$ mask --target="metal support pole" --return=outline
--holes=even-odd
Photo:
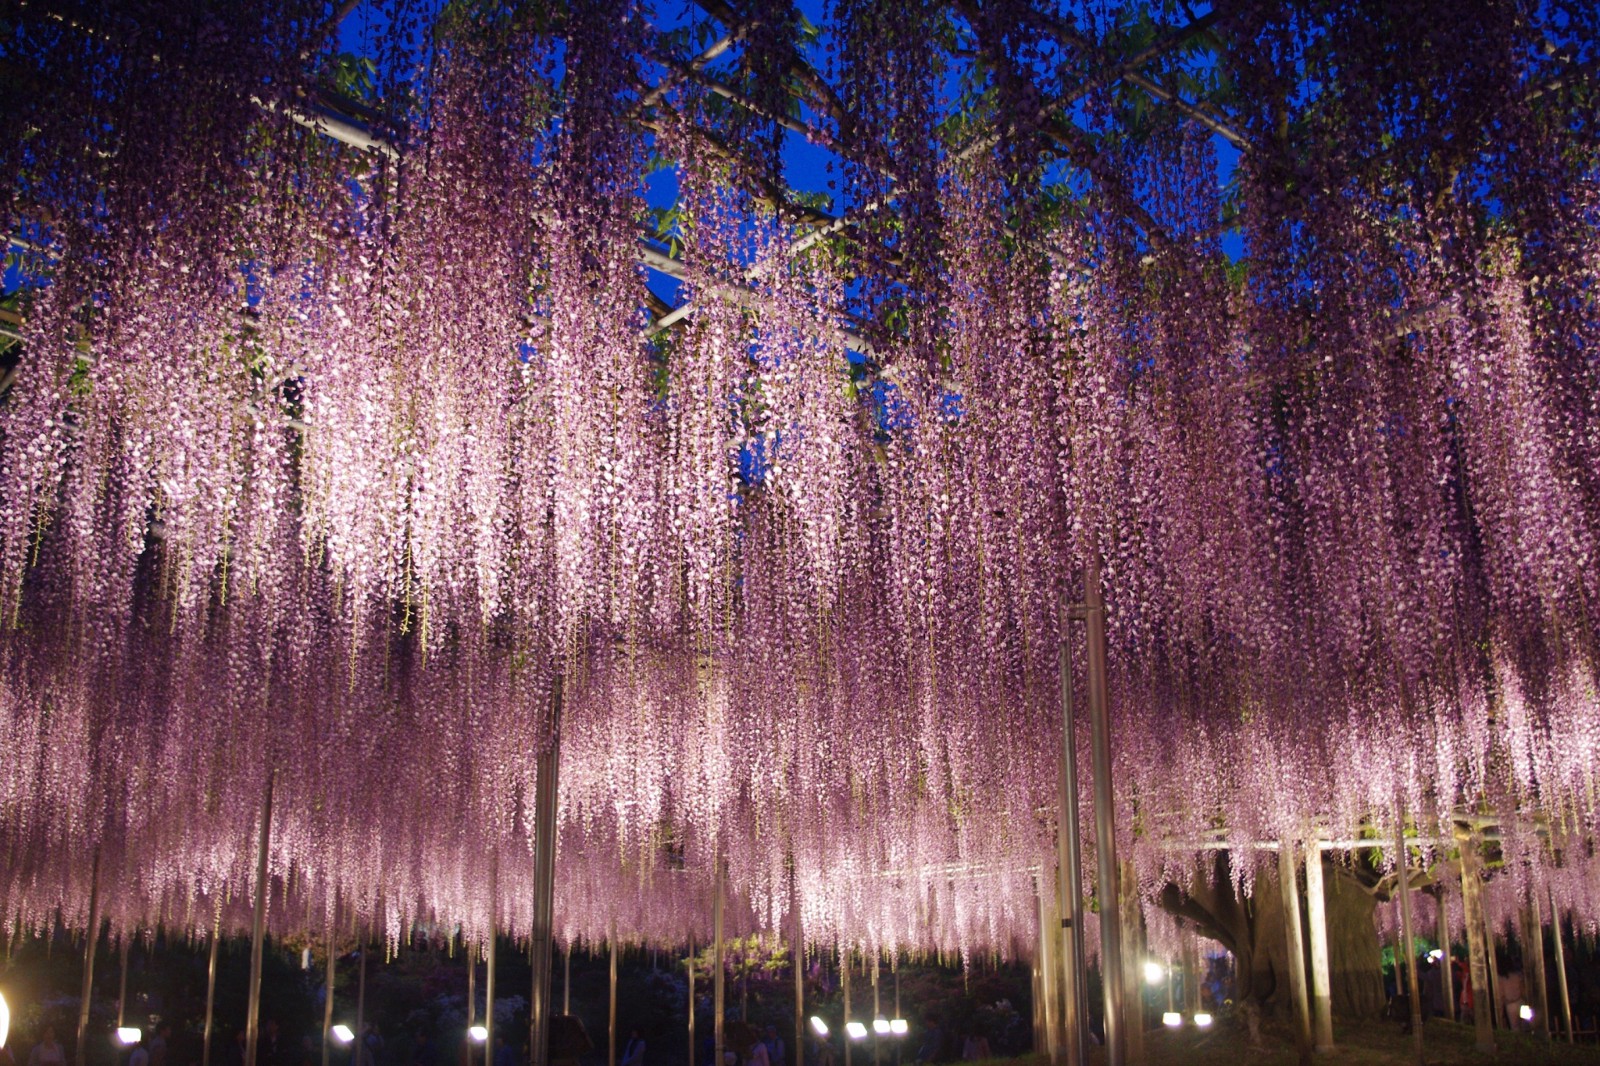
[[[85,957],[75,1053],[75,1066],[84,1066],[93,982],[94,963],[101,922],[98,887],[101,858],[101,847],[97,844],[93,854],[91,876],[91,888],[88,925],[85,941]]]
[[[1548,895],[1551,914],[1551,922],[1554,962],[1557,978],[1557,986],[1566,1038],[1569,1044],[1575,1042],[1575,1036],[1565,961],[1561,912],[1551,889]]]
[[[321,1042],[322,1052],[322,1066],[330,1066],[331,1054],[331,1033],[334,1017],[337,961],[337,950],[334,932],[337,921],[338,906],[336,901],[334,918],[329,921],[326,940],[326,951],[327,955],[325,985],[324,1023]]]
[[[551,734],[548,742],[537,756],[534,841],[534,903],[530,939],[531,991],[529,1007],[530,1031],[530,1054],[532,1066],[549,1066],[550,990],[553,957],[553,902],[556,849],[558,782],[563,694],[563,674],[559,669],[553,674],[551,704]]]
[[[124,1027],[127,986],[127,979],[131,939],[125,930],[119,937],[120,970],[116,1025],[119,1029]]]
[[[1125,980],[1120,920],[1120,870],[1117,856],[1107,684],[1105,616],[1098,559],[1092,556],[1084,572],[1084,615],[1087,639],[1087,688],[1091,733],[1098,892],[1101,908],[1101,948],[1106,1066],[1126,1066],[1127,1032],[1123,996]]]
[[[365,996],[368,948],[370,939],[370,923],[364,923],[359,941],[357,1005],[355,1040],[352,1047],[352,1062],[359,1066],[366,1066],[365,1057],[366,1038],[364,1029],[365,1017]]]
[[[492,1064],[495,1053],[495,1018],[498,905],[498,852],[491,853],[489,915],[489,925],[486,951],[485,1056],[485,1064]]]
[[[1044,1043],[1040,1050],[1048,1055],[1051,1066],[1060,1066],[1061,1045],[1058,1009],[1060,998],[1057,982],[1061,971],[1056,955],[1057,937],[1055,931],[1059,926],[1059,915],[1047,889],[1042,872],[1038,882],[1039,934],[1038,961],[1041,1009],[1040,1014]]]
[[[1534,1032],[1537,1038],[1547,1043],[1552,1039],[1549,1019],[1549,1000],[1543,938],[1543,925],[1538,893],[1530,889],[1523,912],[1523,924],[1526,982],[1534,1013]]]
[[[1296,1042],[1304,1057],[1313,1043],[1305,960],[1305,953],[1298,886],[1296,846],[1293,838],[1285,837],[1280,841],[1278,857],[1280,886],[1287,944],[1288,965]],[[1314,840],[1308,850],[1308,856],[1320,861]]]
[[[1445,1017],[1452,1021],[1456,1019],[1454,978],[1452,962],[1451,940],[1445,896],[1442,888],[1437,894],[1437,908],[1436,937],[1441,955],[1441,987],[1445,1005]]]
[[[1128,1066],[1143,1066],[1146,1062],[1146,1018],[1145,983],[1141,967],[1135,964],[1147,956],[1147,944],[1144,932],[1142,910],[1137,891],[1137,873],[1131,860],[1121,860],[1119,882],[1121,901],[1118,908],[1122,925],[1122,948],[1124,955],[1124,1017],[1125,1053]]]
[[[214,1009],[220,938],[220,913],[213,925],[210,938],[205,1015],[203,1033],[201,1066],[210,1066],[212,1038],[214,1029]]]
[[[804,954],[805,950],[802,919],[798,905],[798,893],[795,886],[796,878],[791,875],[791,906],[793,930],[791,936],[791,959],[793,975],[794,1014],[793,1035],[793,1066],[804,1066],[805,1014],[804,983]],[[774,1062],[771,1066],[784,1066]]]
[[[688,1066],[697,1066],[696,1025],[696,1007],[695,948],[693,938],[691,937],[688,950],[687,967],[688,1003],[688,1023],[687,1027],[689,1051],[687,1062]]]
[[[1399,946],[1405,957],[1407,966],[1407,989],[1410,1002],[1410,1021],[1414,1054],[1419,1066],[1425,1064],[1419,982],[1416,967],[1416,952],[1413,934],[1412,910],[1409,885],[1409,853],[1405,838],[1405,817],[1403,803],[1397,799],[1397,891],[1399,895],[1402,927]]]
[[[879,971],[879,956],[875,950],[872,960],[871,971],[871,981],[873,997],[873,1060],[874,1066],[880,1066],[881,1061],[880,1052],[880,1038],[876,1023],[881,1014]]]
[[[608,1066],[616,1066],[617,1058],[617,995],[619,960],[618,946],[614,922],[610,934],[608,1029]]]
[[[571,1011],[570,1003],[572,946],[570,938],[564,951],[563,996],[563,1015],[570,1015]]]
[[[1319,1053],[1331,1053],[1334,1049],[1331,1015],[1331,981],[1326,919],[1326,906],[1322,850],[1314,835],[1308,842],[1305,864],[1307,911],[1309,932],[1314,1048]]]
[[[714,859],[713,939],[714,943],[712,964],[713,970],[713,1014],[714,1066],[724,1066],[725,1058],[724,1024],[725,1004],[724,909],[725,872],[719,850]]]
[[[246,1040],[244,1066],[256,1066],[258,1045],[261,974],[264,950],[266,908],[270,889],[268,866],[275,773],[269,769],[262,809],[256,869],[255,897],[252,921],[250,970],[246,1023]]]
[[[843,1019],[845,1023],[845,1030],[843,1034],[844,1056],[844,1066],[852,1066],[852,1041],[848,1032],[848,1023],[851,1019],[851,952],[841,945],[840,950],[840,961],[843,1007]]]
[[[1066,1066],[1087,1066],[1087,1009],[1086,974],[1082,939],[1083,911],[1078,781],[1072,691],[1073,687],[1069,641],[1062,639],[1059,648],[1060,703],[1062,714],[1062,746],[1061,771],[1058,777],[1058,908],[1060,912],[1063,1019],[1062,1029]]]
[[[1493,1054],[1496,1049],[1492,1028],[1492,1003],[1489,992],[1489,966],[1493,964],[1486,958],[1486,933],[1482,902],[1482,887],[1476,837],[1459,827],[1455,832],[1459,852],[1466,942],[1469,956],[1470,987],[1473,995],[1473,1018],[1476,1048],[1480,1053]]]
[[[473,941],[468,943],[466,954],[468,971],[467,1020],[469,1029],[476,1024],[476,976],[478,944]]]

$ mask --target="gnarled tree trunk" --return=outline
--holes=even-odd
[[[1158,901],[1165,910],[1194,924],[1200,935],[1214,939],[1235,956],[1235,1000],[1255,1000],[1264,1010],[1291,1009],[1284,913],[1275,866],[1262,865],[1249,896],[1240,898],[1229,875],[1227,853],[1217,852],[1212,870],[1199,872],[1190,886],[1167,885]],[[1379,1016],[1385,1004],[1381,973],[1381,958],[1374,916],[1376,901],[1371,892],[1344,867],[1324,861],[1332,1009],[1337,1016],[1355,1019]]]

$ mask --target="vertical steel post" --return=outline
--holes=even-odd
[[[1064,627],[1059,649],[1060,704],[1062,717],[1061,772],[1058,776],[1058,906],[1062,931],[1061,949],[1063,1005],[1063,1034],[1067,1066],[1087,1066],[1087,1008],[1086,975],[1082,937],[1083,911],[1078,779],[1072,692],[1073,686],[1070,647]]]
[[[1409,853],[1405,837],[1405,814],[1403,800],[1397,797],[1396,813],[1397,819],[1396,837],[1397,847],[1397,890],[1400,902],[1401,924],[1400,948],[1406,959],[1408,997],[1410,1001],[1410,1021],[1414,1054],[1419,1066],[1425,1064],[1420,991],[1416,965],[1416,952],[1413,934],[1412,909],[1409,884]]]
[[[714,857],[713,939],[714,943],[712,964],[713,970],[713,1014],[714,1066],[724,1066],[725,1058],[724,1023],[725,1003],[724,909],[725,873],[719,848]]]
[[[370,922],[363,924],[358,944],[359,951],[356,1026],[355,1038],[352,1045],[352,1062],[359,1066],[367,1066],[365,1059],[366,1038],[364,1029],[365,1015],[365,997],[368,948],[370,940]]]
[[[202,1066],[210,1066],[212,1039],[214,1028],[214,1008],[220,937],[220,912],[214,920],[210,938],[205,1015],[203,1033],[202,1058]]]
[[[131,939],[125,930],[119,937],[120,970],[116,1025],[119,1029],[124,1027],[128,969]]]
[[[252,920],[250,968],[246,1023],[246,1041],[244,1066],[256,1066],[258,1049],[261,972],[264,952],[265,918],[270,887],[268,867],[275,772],[269,769],[262,809],[256,870],[255,900]]]
[[[687,1062],[688,1066],[697,1066],[696,1025],[696,1007],[695,948],[693,937],[689,941],[687,961],[688,1023],[687,1028],[689,1051]]]
[[[1280,841],[1278,858],[1280,886],[1287,944],[1288,964],[1296,1041],[1303,1054],[1311,1049],[1313,1041],[1305,961],[1305,948],[1302,930],[1297,870],[1298,863],[1294,839],[1286,836]],[[1316,856],[1316,842],[1312,840],[1308,849],[1308,856]]]
[[[846,1027],[843,1034],[844,1056],[844,1066],[852,1066],[852,1042],[848,1030],[848,1024],[851,1019],[851,984],[850,980],[852,963],[851,952],[841,945],[840,950],[840,960],[843,1006],[843,1019]]]
[[[1548,896],[1551,914],[1551,924],[1557,985],[1566,1037],[1568,1043],[1575,1043],[1575,1036],[1565,961],[1561,912],[1554,897],[1553,890],[1548,890]]]
[[[608,1066],[617,1066],[617,995],[619,960],[617,937],[614,921],[610,933],[608,1024]]]
[[[530,1054],[532,1066],[548,1066],[551,1001],[550,989],[553,964],[553,902],[556,850],[558,783],[563,693],[563,671],[557,668],[552,681],[550,738],[537,756],[534,840],[534,903],[530,941],[531,989],[529,1009],[530,1033]]]
[[[1534,1011],[1534,1032],[1537,1038],[1547,1043],[1552,1039],[1549,1019],[1549,1000],[1543,938],[1543,925],[1538,892],[1530,888],[1523,912],[1525,978]]]
[[[1326,1054],[1335,1050],[1331,1017],[1331,980],[1326,918],[1326,901],[1321,846],[1314,833],[1308,840],[1305,862],[1307,911],[1309,934],[1314,1043],[1316,1052]]]
[[[804,955],[805,949],[802,919],[798,903],[797,876],[794,871],[791,856],[791,910],[792,914],[791,957],[793,976],[794,1013],[793,1036],[793,1066],[804,1066],[805,1014],[804,989]],[[784,1066],[774,1062],[771,1066]]]
[[[322,1056],[321,1060],[322,1066],[330,1066],[331,1052],[331,1032],[334,1016],[336,980],[337,952],[334,931],[337,921],[338,906],[336,901],[334,918],[329,921],[326,940],[327,963],[326,967],[323,1035],[321,1039]]]
[[[572,946],[570,938],[564,951],[563,998],[563,1015],[570,1015],[571,968]]]
[[[1105,615],[1098,558],[1092,556],[1084,572],[1084,613],[1087,641],[1087,692],[1090,721],[1096,836],[1097,879],[1100,908],[1102,972],[1104,995],[1104,1029],[1107,1066],[1125,1066],[1127,1043],[1126,1018],[1123,998],[1125,979],[1120,917],[1121,903],[1119,862],[1117,856],[1109,715],[1108,708]]]
[[[498,917],[498,851],[491,854],[489,917],[489,926],[486,946],[485,1009],[484,1023],[486,1031],[484,1055],[486,1066],[493,1064],[495,1053],[495,1017]]]
[[[1045,876],[1041,871],[1037,886],[1039,917],[1038,967],[1040,974],[1040,1017],[1044,1039],[1043,1047],[1038,1049],[1048,1055],[1051,1066],[1060,1066],[1061,1046],[1060,1024],[1058,1015],[1060,1000],[1058,982],[1061,972],[1056,956],[1057,938],[1055,930],[1059,927],[1058,911],[1050,896]]]
[[[1441,955],[1441,985],[1443,997],[1445,1001],[1445,1017],[1449,1020],[1455,1020],[1456,1016],[1454,978],[1452,962],[1451,938],[1445,897],[1441,887],[1437,894],[1438,901],[1437,908],[1436,937]]]
[[[88,923],[85,941],[85,955],[75,1054],[75,1066],[84,1066],[85,1060],[93,981],[94,964],[101,921],[98,890],[101,859],[101,849],[97,843],[93,853],[91,876],[91,888]]]

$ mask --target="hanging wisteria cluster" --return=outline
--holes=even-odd
[[[1147,893],[1191,875],[1204,842],[1389,832],[1399,809],[1438,841],[1458,818],[1496,819],[1517,865],[1545,868],[1564,906],[1593,922],[1600,749],[1600,193],[1596,11],[1584,3],[1492,4],[1469,26],[1442,4],[1240,4],[1153,45],[1129,10],[841,1],[816,41],[795,11],[715,9],[705,41],[626,4],[385,4],[355,14],[367,63],[345,56],[322,3],[28,0],[5,25],[0,57],[17,98],[0,113],[0,186],[25,298],[19,362],[0,408],[0,898],[8,924],[85,920],[93,876],[114,925],[244,923],[267,781],[272,779],[272,929],[319,929],[352,907],[398,938],[414,926],[525,931],[531,920],[534,754],[560,737],[558,935],[706,938],[712,869],[727,864],[734,927],[788,928],[795,911],[811,940],[962,953],[1011,950],[1035,936],[1037,878],[1053,867],[1062,651],[1086,562],[1103,563],[1120,831]],[[786,197],[778,147],[797,128],[841,164],[840,220]],[[670,315],[640,265],[646,169],[676,179],[671,245],[644,258],[675,275]],[[1135,93],[1197,69],[1216,84],[1195,104]],[[695,54],[723,33],[725,58]]]

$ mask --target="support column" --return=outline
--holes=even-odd
[[[1525,979],[1534,1012],[1534,1033],[1542,1041],[1548,1043],[1551,1038],[1548,995],[1541,910],[1537,890],[1530,889],[1525,906],[1522,910],[1524,945],[1524,960]]]
[[[203,1033],[201,1066],[210,1066],[212,1038],[214,1029],[214,1008],[220,937],[220,913],[214,922],[210,938],[205,1015]],[[324,1066],[327,1066],[326,1055],[326,1043],[324,1043]]]
[[[851,1019],[851,984],[850,980],[852,959],[850,951],[841,945],[840,950],[840,961],[843,1007],[843,1017],[845,1031],[842,1033],[844,1049],[844,1066],[852,1066],[852,1041],[848,1032],[848,1024]]]
[[[355,1040],[352,1049],[352,1062],[357,1066],[367,1066],[365,1059],[365,1048],[364,1015],[368,949],[370,938],[370,923],[365,923],[359,941],[357,1005],[355,1035]]]
[[[569,939],[564,954],[563,999],[563,1015],[571,1015],[570,1001],[572,944]]]
[[[1575,1043],[1575,1035],[1565,963],[1561,911],[1557,905],[1552,889],[1549,894],[1552,936],[1558,995],[1567,1043]]]
[[[1141,962],[1148,956],[1141,909],[1137,891],[1137,877],[1132,861],[1124,860],[1120,863],[1119,890],[1121,894],[1118,910],[1119,918],[1122,927],[1123,970],[1124,984],[1123,1015],[1126,1063],[1130,1066],[1143,1066],[1146,1061],[1146,1034],[1145,983]]]
[[[696,1027],[695,1018],[697,1003],[696,999],[695,956],[695,945],[691,936],[688,949],[688,957],[686,961],[688,993],[688,1021],[687,1028],[689,1051],[686,1061],[689,1066],[698,1066],[696,1039]]]
[[[798,895],[794,888],[794,880],[791,874],[791,910],[793,915],[791,941],[791,957],[793,976],[794,1013],[793,1036],[793,1066],[805,1066],[804,1051],[805,1029],[804,974],[804,956],[805,948],[802,917],[798,907]],[[784,1066],[774,1062],[771,1066]]]
[[[498,925],[498,851],[491,853],[489,913],[489,926],[486,946],[485,1011],[485,1064],[493,1064],[495,1052],[495,1011]]]
[[[478,946],[475,940],[467,943],[466,953],[468,970],[467,1019],[469,1029],[476,1024],[476,975]],[[469,1035],[469,1062],[470,1060],[470,1033]]]
[[[1060,1001],[1057,982],[1060,971],[1055,949],[1057,938],[1054,931],[1059,925],[1058,912],[1049,897],[1042,874],[1038,885],[1039,930],[1038,967],[1040,974],[1041,1019],[1045,1042],[1040,1050],[1047,1054],[1052,1066],[1060,1066],[1061,1053],[1060,1030],[1057,1007]]]
[[[714,859],[713,942],[713,1010],[714,1066],[724,1066],[725,1056],[724,1026],[725,1004],[724,906],[725,872],[719,849]]]
[[[1322,848],[1314,835],[1309,839],[1305,862],[1307,911],[1309,935],[1314,1049],[1319,1053],[1331,1053],[1334,1049],[1331,1015],[1331,981],[1326,919],[1326,907]]]
[[[551,1004],[550,988],[553,959],[553,902],[556,849],[558,784],[563,693],[563,671],[558,668],[552,678],[550,738],[538,755],[536,764],[534,846],[534,894],[530,946],[531,985],[529,1009],[531,1066],[548,1066],[550,1059],[549,1039]]]
[[[1296,1043],[1304,1058],[1313,1045],[1312,1024],[1305,963],[1305,947],[1302,929],[1297,869],[1298,859],[1294,839],[1285,836],[1280,842],[1278,856],[1280,888],[1286,936],[1286,942]],[[1312,840],[1307,850],[1308,864],[1313,861],[1320,863],[1316,842]]]
[[[1399,946],[1405,955],[1407,967],[1407,988],[1410,1001],[1410,1020],[1414,1053],[1419,1066],[1425,1063],[1423,1044],[1422,1018],[1413,929],[1409,882],[1409,851],[1405,839],[1405,816],[1403,804],[1397,801],[1397,873],[1402,927]]]
[[[1182,930],[1184,1009],[1192,1020],[1194,1014],[1202,1011],[1201,988],[1200,957],[1196,935],[1192,930],[1185,928]]]
[[[1063,634],[1058,653],[1062,731],[1061,771],[1058,776],[1058,903],[1061,931],[1061,959],[1064,1055],[1067,1066],[1087,1066],[1087,1013],[1086,974],[1082,939],[1083,909],[1078,781],[1072,691],[1070,645]]]
[[[1120,924],[1117,918],[1121,898],[1116,844],[1110,732],[1107,698],[1105,619],[1098,557],[1092,556],[1084,572],[1084,612],[1087,640],[1087,691],[1091,733],[1098,892],[1101,908],[1101,948],[1106,1066],[1127,1066],[1127,1023],[1124,1000],[1124,962]]]
[[[608,1066],[616,1066],[617,1058],[617,996],[619,957],[616,929],[614,922],[610,932],[608,1023]]]
[[[329,922],[326,939],[327,962],[326,967],[324,1016],[321,1042],[322,1052],[322,1066],[330,1066],[331,1050],[331,1032],[334,1016],[336,981],[337,951],[334,930],[337,924],[338,905],[336,901],[334,916]]]
[[[89,914],[85,942],[85,956],[75,1052],[75,1066],[85,1066],[85,1058],[93,983],[94,964],[101,923],[98,888],[101,857],[101,849],[97,843],[93,854]]]
[[[1456,1019],[1455,993],[1450,930],[1446,897],[1441,884],[1437,896],[1437,928],[1436,937],[1441,955],[1441,986],[1445,1004],[1445,1017],[1452,1021]]]
[[[120,971],[117,1009],[116,1028],[123,1028],[125,1024],[125,1010],[127,987],[127,980],[131,942],[128,932],[124,931],[119,938]]]
[[[256,870],[255,896],[252,923],[251,953],[246,1024],[246,1041],[244,1066],[256,1066],[259,1029],[259,1007],[262,965],[264,952],[265,918],[270,886],[268,878],[268,865],[275,772],[269,769],[262,809]]]

